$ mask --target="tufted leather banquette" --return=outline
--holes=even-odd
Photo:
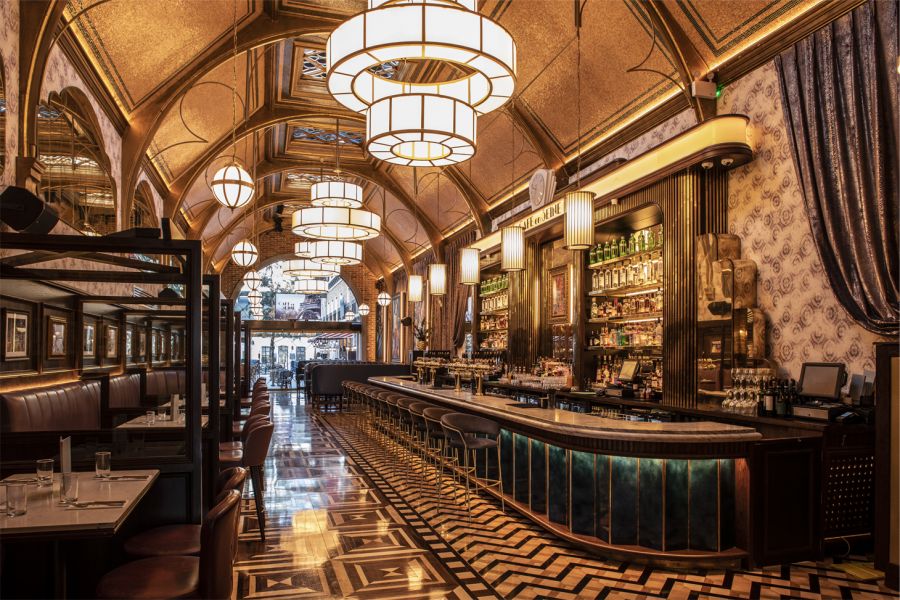
[[[136,408],[141,406],[140,375],[136,373],[111,377],[109,380],[109,408],[113,409],[130,408]]]
[[[96,430],[100,428],[100,410],[101,390],[100,383],[96,381],[77,382],[49,387],[10,392],[0,395],[0,404],[2,404],[2,427],[4,431],[19,432]]]

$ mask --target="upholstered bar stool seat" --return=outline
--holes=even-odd
[[[237,522],[240,493],[233,489],[225,495],[224,499],[209,511],[201,529],[201,545],[200,556],[167,556],[146,558],[122,565],[102,577],[97,587],[96,596],[103,599],[154,599],[196,597],[215,600],[230,599],[233,585],[233,573],[232,569],[237,533]]]

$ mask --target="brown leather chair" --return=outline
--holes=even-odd
[[[254,500],[262,541],[265,542],[265,524],[264,479],[263,466],[268,453],[274,428],[273,424],[267,420],[260,420],[250,427],[243,448],[239,450],[224,451],[219,453],[219,463],[221,467],[226,467],[240,465],[249,468],[254,495]]]
[[[125,564],[111,571],[102,577],[97,588],[97,597],[104,599],[150,599],[196,597],[214,600],[230,600],[233,584],[233,563],[237,538],[237,527],[240,499],[240,493],[232,489],[225,495],[224,499],[208,512],[201,528],[201,545],[200,556],[162,556],[142,559]]]
[[[195,555],[201,552],[201,532],[202,526],[197,524],[176,524],[153,528],[131,537],[124,544],[124,549],[127,554],[138,558],[164,556]],[[222,471],[218,476],[215,484],[216,496],[215,504],[222,501],[231,489],[242,493],[248,471],[241,467],[233,467]]]
[[[219,445],[219,451],[230,451],[242,449],[245,442],[251,425],[256,422],[269,419],[268,415],[264,414],[256,414],[249,418],[245,421],[240,433],[240,440],[229,442],[221,442]]]

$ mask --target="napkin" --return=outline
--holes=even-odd
[[[72,472],[71,463],[71,437],[66,437],[64,438],[60,438],[60,455],[61,473],[68,473]]]

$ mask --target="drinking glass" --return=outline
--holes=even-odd
[[[146,424],[151,425],[155,424],[156,416],[156,415],[155,411],[146,411]]]
[[[107,451],[95,452],[95,470],[97,478],[107,478],[110,476],[111,468],[111,453]]]
[[[7,516],[12,517],[23,515],[27,513],[27,485],[24,483],[6,483],[7,499]]]
[[[54,461],[54,459],[42,459],[37,461],[36,471],[38,486],[41,487],[45,487],[52,484]]]
[[[166,421],[167,419],[167,413],[165,408],[158,408],[157,410],[157,414],[156,419],[159,421]]]
[[[184,424],[186,416],[186,411],[185,407],[180,407],[179,410],[179,422]]]
[[[77,473],[70,472],[68,473],[63,473],[61,478],[60,493],[60,502],[63,504],[70,504],[78,500],[78,478]]]

